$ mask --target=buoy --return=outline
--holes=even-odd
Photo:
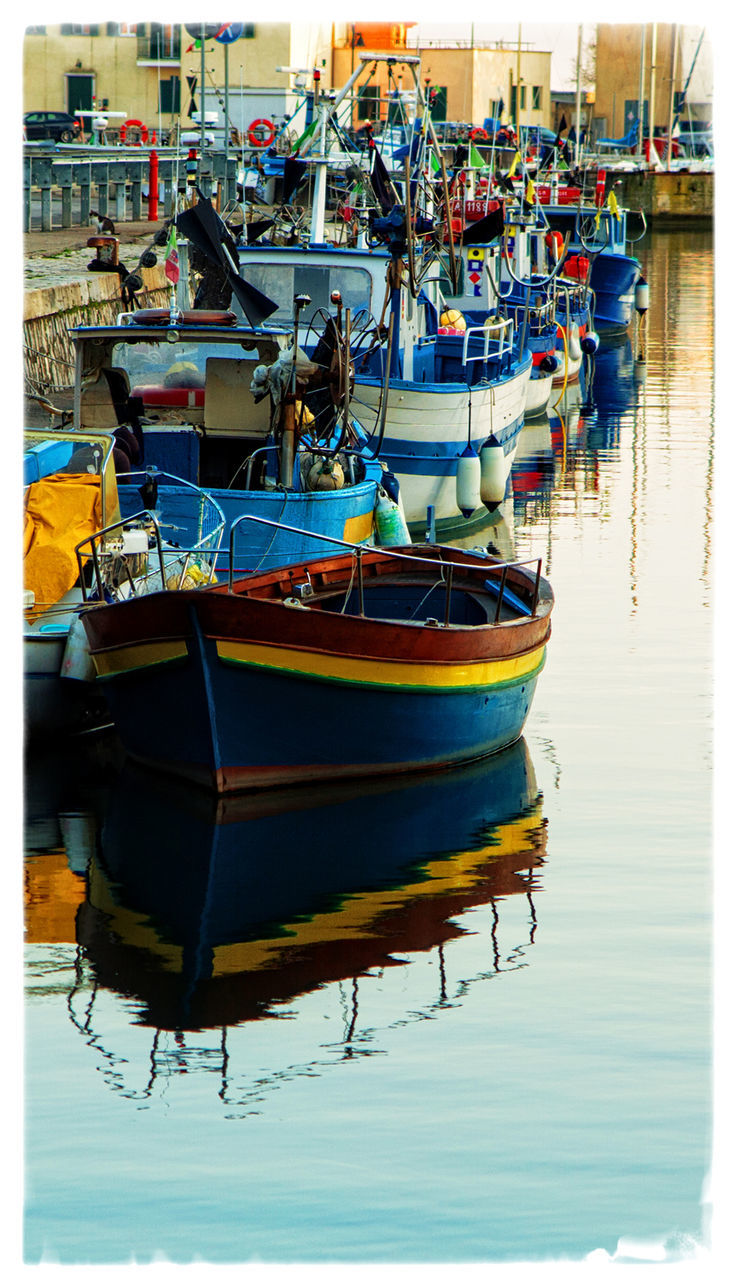
[[[588,355],[593,355],[599,349],[599,337],[595,331],[588,330],[581,341],[581,347],[583,352]]]
[[[562,252],[564,243],[562,234],[558,231],[549,231],[544,238],[545,243],[551,254],[553,261],[558,262]]]
[[[479,456],[469,443],[457,460],[456,488],[456,499],[458,508],[465,518],[469,518],[482,504],[481,489],[481,465]]]
[[[558,356],[552,353],[547,353],[539,363],[539,367],[543,372],[551,374],[557,372],[561,362]]]
[[[639,314],[643,314],[648,310],[649,302],[649,287],[647,281],[641,276],[635,288],[635,306],[636,310]]]
[[[450,309],[442,313],[440,320],[440,326],[446,329],[452,329],[456,331],[462,332],[466,330],[466,321],[460,310]]]
[[[481,483],[480,490],[482,502],[490,512],[494,511],[505,496],[506,484],[505,456],[502,445],[498,443],[494,436],[490,436],[480,450]]]
[[[340,463],[335,459],[323,458],[313,464],[308,473],[307,480],[307,488],[312,491],[338,490],[344,488],[344,471]]]
[[[378,535],[379,544],[385,546],[406,546],[412,543],[401,505],[391,497],[382,486],[379,486],[375,512],[375,522]]]

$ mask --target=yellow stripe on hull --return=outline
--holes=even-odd
[[[186,642],[182,639],[138,644],[101,652],[93,655],[93,659],[98,676],[103,677],[134,671],[141,668],[164,664],[187,656]]]
[[[381,660],[291,650],[269,645],[221,640],[216,642],[218,655],[222,661],[268,669],[281,674],[305,675],[312,678],[379,686],[410,688],[428,691],[435,690],[459,691],[482,687],[504,685],[537,673],[543,664],[545,644],[517,657],[454,665]]]

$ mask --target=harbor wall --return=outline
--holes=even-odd
[[[116,272],[91,274],[86,278],[27,291],[23,299],[23,362],[27,390],[42,394],[72,388],[74,380],[74,352],[69,330],[77,325],[114,323],[122,308],[120,280]],[[170,286],[161,263],[151,268],[137,270],[143,281],[143,287],[135,294],[141,306],[150,307],[168,306]]]
[[[622,184],[622,198],[618,196],[619,203],[632,210],[642,209],[648,219],[682,218],[712,218],[714,213],[714,172],[621,172],[615,179],[619,177]]]

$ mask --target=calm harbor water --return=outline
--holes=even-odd
[[[690,1256],[707,1237],[702,1202],[711,1149],[711,655],[712,493],[714,464],[712,235],[691,229],[656,233],[637,247],[652,291],[641,362],[637,332],[599,352],[589,388],[571,388],[551,418],[525,427],[512,496],[482,540],[521,559],[541,554],[556,595],[553,635],[523,742],[501,756],[433,779],[220,803],[121,765],[112,742],[35,756],[26,767],[25,1260],[70,1263],[174,1262],[435,1263],[587,1258],[595,1250],[626,1256],[626,1240],[653,1242],[667,1259]]]

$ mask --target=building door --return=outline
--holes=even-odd
[[[639,115],[639,101],[636,99],[625,99],[625,110],[623,132],[627,132],[632,127]],[[648,127],[648,110],[649,104],[647,99],[642,102],[643,130],[643,135],[647,137]]]
[[[445,122],[447,117],[447,87],[432,86],[429,91],[430,108],[432,120],[436,122]]]
[[[76,110],[90,111],[93,107],[94,83],[94,76],[90,74],[82,74],[68,73],[66,79],[67,111],[73,115]],[[84,122],[88,131],[89,128],[89,118]]]

